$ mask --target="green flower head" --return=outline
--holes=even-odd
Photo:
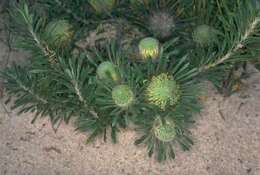
[[[73,36],[74,32],[73,30],[73,26],[72,25],[67,22],[69,21],[63,20],[57,20],[59,21],[54,21],[49,23],[46,27],[45,32],[45,37],[48,44],[58,47],[62,47],[67,45],[71,40]]]
[[[159,53],[160,45],[158,40],[154,38],[150,37],[149,37],[142,39],[140,42],[138,48],[139,46],[139,52],[142,59],[144,60],[148,58],[156,59],[158,57]]]
[[[174,140],[176,136],[176,132],[175,125],[173,122],[166,120],[165,123],[162,123],[161,119],[156,119],[158,120],[155,120],[154,126],[153,128],[154,134],[156,138],[163,142],[169,142]]]
[[[89,2],[92,7],[96,12],[96,13],[100,14],[110,12],[112,11],[116,4],[116,0],[89,0]]]
[[[212,43],[216,38],[216,34],[215,29],[207,25],[199,25],[201,26],[197,26],[193,32],[192,35],[194,42],[195,42],[200,45],[202,46],[206,46]]]
[[[119,82],[121,79],[121,77],[117,66],[111,62],[107,61],[102,63],[98,66],[97,70],[97,74],[98,78],[102,79],[103,80],[111,80],[111,79],[115,82]]]
[[[163,110],[165,110],[166,106],[169,105],[174,106],[179,102],[180,98],[180,93],[181,95],[180,89],[178,85],[174,79],[170,76],[164,73],[160,74],[160,75],[152,77],[152,79],[147,88],[146,93],[147,99],[150,104],[153,104],[159,107]]]
[[[112,91],[112,98],[117,106],[122,107],[128,107],[133,104],[134,100],[134,94],[130,87],[126,85],[119,85],[115,87],[114,87]]]

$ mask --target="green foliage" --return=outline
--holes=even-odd
[[[90,133],[87,143],[102,135],[105,140],[109,131],[114,144],[117,140],[117,134],[125,128],[136,129],[140,136],[135,143],[146,145],[149,157],[155,152],[158,160],[163,161],[175,157],[174,151],[177,143],[185,150],[189,150],[193,143],[190,137],[189,127],[194,123],[194,115],[200,111],[199,96],[202,89],[199,84],[203,80],[210,80],[220,89],[232,87],[234,71],[241,68],[244,63],[255,59],[260,56],[259,48],[260,18],[260,5],[258,1],[197,0],[166,0],[108,1],[100,3],[100,1],[70,0],[63,1],[57,0],[38,0],[34,2],[13,4],[10,10],[11,22],[10,29],[18,41],[16,46],[32,53],[24,66],[12,65],[1,72],[1,77],[4,81],[6,92],[9,98],[8,103],[13,96],[14,102],[13,108],[19,109],[19,113],[34,112],[35,116],[33,122],[39,117],[49,117],[54,129],[57,129],[60,123],[64,121],[68,123],[72,117],[77,130]],[[106,23],[114,24],[115,34],[113,40],[104,34],[99,26]],[[77,42],[82,40],[88,42],[92,41],[92,37],[96,37],[92,48],[79,47]],[[111,42],[105,46],[97,43],[101,38]],[[141,36],[134,33],[131,28],[125,29],[126,24],[141,32]],[[90,37],[86,38],[82,34],[87,32]],[[109,6],[104,6],[108,2]]]
[[[216,31],[211,27],[207,25],[199,25],[201,26],[197,26],[194,30],[192,34],[193,39],[197,44],[201,46],[205,46],[209,45],[214,42],[216,41]]]

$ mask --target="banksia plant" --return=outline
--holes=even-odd
[[[10,14],[13,20],[10,26],[12,33],[18,40],[17,46],[31,53],[23,66],[12,65],[2,71],[0,75],[5,87],[5,91],[8,96],[8,102],[14,97],[14,108],[19,108],[19,113],[34,112],[33,122],[42,117],[49,117],[55,132],[62,122],[68,123],[73,120],[77,131],[88,132],[87,143],[101,137],[106,141],[109,134],[113,142],[117,143],[117,132],[123,132],[126,127],[138,132],[138,138],[134,144],[147,146],[148,156],[154,155],[160,161],[175,157],[176,146],[180,145],[184,151],[189,150],[193,143],[189,127],[195,123],[194,115],[200,112],[201,108],[199,97],[203,87],[199,84],[205,80],[211,80],[216,86],[223,84],[222,79],[226,77],[226,73],[260,56],[258,48],[260,27],[260,5],[258,1],[208,1],[145,0],[127,1],[105,0],[90,0],[86,2],[44,0],[43,5],[53,5],[53,10],[45,9],[46,17],[42,18],[33,5],[22,3],[16,4]],[[110,37],[109,42],[97,43]],[[110,29],[105,25],[95,24],[113,24]],[[65,14],[59,19],[60,10]],[[87,37],[82,36],[83,31],[88,33]],[[75,41],[81,41],[81,48]],[[54,12],[56,8],[60,8],[58,13]]]
[[[58,48],[63,47],[69,44],[71,41],[73,37],[74,31],[73,32],[73,27],[68,21],[64,20],[58,20],[56,21],[50,22],[46,27],[45,32],[45,36],[46,41],[48,44]]]
[[[156,116],[150,116],[149,120],[144,119],[143,123],[139,123],[139,127],[137,129],[138,133],[142,134],[140,138],[138,138],[135,142],[136,145],[139,145],[143,143],[147,145],[148,157],[152,157],[154,154],[159,162],[164,161],[168,158],[173,159],[175,158],[175,150],[178,143],[184,151],[188,151],[193,144],[193,142],[190,138],[190,132],[186,128],[193,122],[188,120],[182,120],[180,116],[172,116],[175,114],[171,114],[170,117]]]
[[[136,70],[141,69],[144,74],[152,77],[144,81],[143,101],[150,106],[148,110],[144,111],[144,114],[136,118],[134,121],[137,126],[138,133],[141,134],[140,138],[136,140],[135,144],[138,145],[143,144],[147,145],[148,155],[152,156],[154,152],[158,160],[159,161],[163,161],[169,158],[175,158],[175,149],[176,143],[179,143],[184,150],[188,150],[193,143],[190,138],[190,134],[188,129],[189,125],[193,122],[191,116],[200,111],[200,105],[198,101],[199,91],[198,81],[194,78],[197,74],[196,70],[190,67],[190,64],[185,63],[188,57],[184,56],[178,59],[177,64],[169,64],[169,55],[164,53],[158,57],[158,62],[156,65],[153,61],[148,62],[146,66],[142,64],[137,66]],[[171,42],[173,48],[177,44],[177,40]],[[167,44],[162,46],[163,50],[170,46]]]
[[[148,58],[152,58],[154,61],[159,55],[160,49],[160,45],[158,40],[154,38],[150,37],[146,37],[148,38],[145,38],[140,41],[138,46],[139,52],[140,55],[142,60],[147,60]]]

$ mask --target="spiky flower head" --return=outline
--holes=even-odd
[[[215,42],[216,37],[216,33],[214,28],[210,26],[203,24],[204,25],[200,25],[195,28],[192,34],[193,40],[198,44],[202,46],[206,46],[211,44],[214,40]]]
[[[176,81],[173,78],[173,77],[165,73],[160,74],[160,75],[152,77],[152,79],[147,88],[146,93],[147,99],[150,104],[153,104],[159,107],[164,111],[167,105],[174,106],[179,102],[181,94],[180,88]]]
[[[113,80],[115,82],[119,82],[121,79],[120,73],[118,67],[114,64],[112,62],[106,61],[102,63],[98,66],[97,70],[97,74],[98,78],[100,78],[102,80]]]
[[[117,85],[119,86],[115,86],[112,91],[112,98],[114,101],[114,102],[117,106],[125,108],[125,107],[129,107],[134,101],[134,94],[130,87],[126,85]]]
[[[89,3],[96,12],[97,13],[99,14],[111,12],[115,6],[116,4],[116,0],[89,0]]]
[[[153,35],[156,37],[160,39],[164,39],[171,36],[173,31],[175,27],[175,23],[174,18],[171,14],[163,11],[158,11],[153,13],[152,13],[150,17],[149,18],[148,22],[149,28]]]
[[[160,120],[162,119],[157,118],[159,119],[156,119],[153,127],[154,134],[156,138],[163,142],[169,142],[174,140],[176,136],[176,131],[174,122],[167,120],[166,119],[164,123]]]
[[[142,39],[139,43],[138,47],[139,49],[139,53],[142,59],[145,60],[149,58],[156,59],[158,57],[159,53],[160,45],[158,40],[154,38],[150,37],[149,37]]]
[[[68,21],[64,20],[58,20],[56,21],[50,22],[46,27],[45,32],[45,36],[46,42],[50,45],[58,47],[62,47],[67,45],[71,40],[74,34],[73,27]]]

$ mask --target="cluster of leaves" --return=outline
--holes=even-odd
[[[91,141],[102,134],[105,140],[110,130],[113,143],[117,141],[117,133],[128,127],[137,129],[141,136],[135,143],[138,144],[145,143],[150,157],[156,149],[158,161],[162,161],[169,157],[174,158],[175,143],[179,143],[183,150],[188,150],[193,143],[190,138],[191,134],[188,129],[193,122],[193,115],[200,111],[199,99],[200,81],[207,78],[220,88],[226,75],[248,60],[253,60],[259,56],[260,20],[260,4],[256,1],[236,1],[231,3],[227,0],[203,0],[199,1],[191,0],[139,0],[123,1],[107,0],[113,8],[98,8],[100,4],[93,6],[93,0],[68,0],[64,1],[54,0],[39,0],[29,3],[18,3],[13,6],[10,14],[13,20],[11,28],[13,33],[17,38],[17,47],[30,51],[31,55],[22,66],[14,65],[7,68],[0,75],[4,79],[6,92],[10,98],[14,97],[14,108],[19,108],[20,113],[29,112],[35,112],[33,122],[39,117],[49,117],[54,129],[57,129],[61,122],[69,122],[72,117],[78,131],[91,132],[87,142]],[[143,52],[145,56],[139,53],[144,45],[140,45],[135,59],[130,58],[118,42],[121,36],[105,47],[97,47],[86,50],[78,50],[74,42],[81,38],[81,30],[91,30],[97,27],[98,23],[106,21],[115,21],[123,19],[142,31],[145,37],[156,37],[161,44],[154,47],[149,43]],[[161,80],[155,82],[151,88],[150,84],[155,79]],[[147,94],[152,91],[151,99],[147,98]],[[122,91],[114,92],[121,87]],[[160,79],[162,75],[168,79]]]

